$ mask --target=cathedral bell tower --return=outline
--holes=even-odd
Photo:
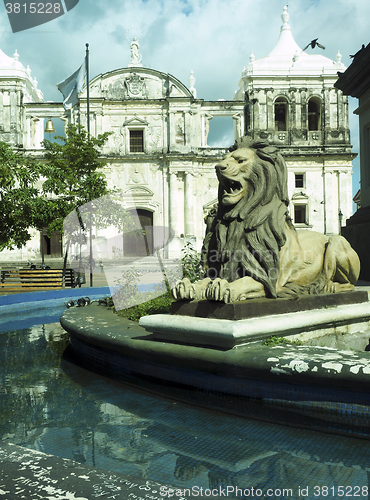
[[[43,121],[33,116],[27,116],[25,104],[44,101],[42,93],[37,87],[37,83],[36,79],[31,77],[31,71],[28,66],[26,70],[20,62],[18,52],[16,50],[13,57],[9,57],[0,49],[0,140],[8,143],[16,147],[25,145],[29,143],[29,136],[33,136],[33,142],[37,141],[38,146],[43,137]]]
[[[281,17],[283,22],[277,44],[266,57],[258,59],[251,53],[248,66],[244,69],[234,99],[245,101],[245,134],[256,140],[266,140],[272,145],[278,146],[287,163],[289,179],[288,184],[291,201],[290,211],[295,227],[314,229],[327,234],[338,234],[341,230],[341,225],[352,213],[352,160],[355,156],[351,151],[348,115],[348,99],[334,84],[338,78],[337,72],[345,70],[339,50],[334,61],[322,55],[323,49],[313,41],[303,51],[294,40],[290,26],[288,10],[286,6]]]

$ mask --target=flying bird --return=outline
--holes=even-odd
[[[322,49],[325,49],[325,47],[319,43],[317,42],[318,38],[317,38],[313,40],[302,50],[305,51],[310,45],[312,49],[316,46]]]
[[[363,44],[362,43],[362,48],[357,52],[353,55],[350,55],[349,57],[354,59],[358,57],[363,50],[365,49],[365,45]]]

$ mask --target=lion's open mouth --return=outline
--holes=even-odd
[[[236,181],[227,180],[227,182],[223,182],[222,185],[224,189],[223,192],[224,195],[235,196],[239,194],[243,190],[242,186],[240,182]]]

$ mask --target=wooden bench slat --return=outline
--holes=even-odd
[[[58,273],[25,273],[21,272],[18,274],[13,276],[31,277],[35,277],[40,276],[45,277],[62,276],[62,272]]]
[[[28,288],[31,286],[35,287],[36,288],[40,287],[45,286],[49,287],[49,283],[46,283],[46,284],[41,281],[38,283],[21,283],[21,286],[24,288]],[[62,286],[63,282],[64,281],[52,281],[54,282],[50,283],[50,286]]]

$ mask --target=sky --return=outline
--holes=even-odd
[[[143,65],[173,75],[189,87],[190,70],[194,72],[197,97],[207,100],[231,99],[237,89],[243,67],[247,65],[252,49],[256,58],[264,57],[274,48],[280,32],[281,16],[286,0],[188,0],[79,0],[78,4],[65,15],[47,23],[18,33],[12,33],[4,5],[0,4],[0,49],[10,57],[17,48],[20,62],[25,66],[29,65],[46,100],[61,101],[61,95],[55,84],[71,75],[82,64],[85,54],[85,44],[89,42],[90,54],[90,77],[127,66],[130,61],[129,44],[135,34],[139,39]],[[302,48],[316,37],[326,47],[325,52],[318,48],[313,49],[333,60],[340,49],[342,61],[347,67],[351,62],[349,55],[357,52],[363,44],[367,45],[370,41],[368,22],[370,18],[370,0],[289,0],[290,25],[296,42]],[[210,129],[209,145],[217,145],[229,140],[230,132],[220,121],[214,129]],[[352,112],[357,106],[357,99],[350,98],[350,123],[353,151],[358,153],[358,119]],[[358,158],[354,162],[353,192],[359,190]]]

